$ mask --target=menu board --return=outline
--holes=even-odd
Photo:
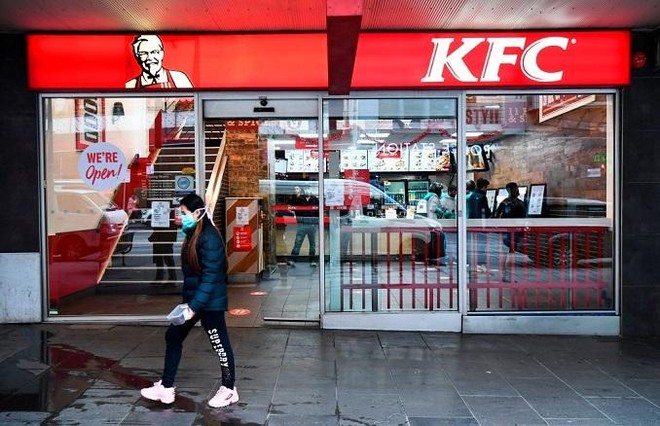
[[[455,164],[454,154],[456,149],[456,144],[441,143],[440,148],[436,147],[412,148],[400,145],[390,149],[391,144],[380,149],[364,150],[340,150],[340,171],[353,170],[368,170],[372,172],[450,172]],[[311,149],[285,150],[286,173],[318,172],[318,151]],[[489,169],[483,146],[478,144],[467,147],[466,158],[466,172],[485,171]],[[327,167],[327,159],[324,159],[324,171]],[[276,164],[280,171],[284,164]]]
[[[451,167],[451,157],[449,148],[446,147],[441,149],[430,148],[420,149],[411,149],[409,154],[410,162],[410,171],[449,171]]]
[[[409,159],[409,149],[398,149],[393,152],[372,150],[368,151],[368,162],[370,171],[379,172],[395,172],[408,171]]]
[[[285,150],[285,156],[287,160],[287,173],[313,172],[318,172],[318,152],[311,150]]]
[[[528,205],[527,215],[541,215],[542,213],[543,204],[546,186],[545,184],[538,184],[536,185],[530,185]]]
[[[349,169],[367,169],[368,160],[368,150],[341,150],[340,170],[343,171]]]
[[[409,167],[410,171],[436,171],[437,155],[437,149],[409,149]]]
[[[437,149],[436,152],[435,171],[442,171],[446,172],[450,171],[452,162],[452,157],[453,153],[451,148],[447,147],[442,149]]]

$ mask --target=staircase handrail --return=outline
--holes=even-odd
[[[210,212],[211,217],[212,217],[220,192],[222,185],[222,180],[224,176],[226,167],[228,160],[225,153],[226,141],[226,137],[224,133],[223,134],[210,178],[206,194],[206,204]]]

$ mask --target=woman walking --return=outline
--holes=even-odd
[[[198,195],[191,193],[180,200],[182,230],[185,234],[181,252],[183,280],[183,303],[188,305],[185,314],[186,321],[179,325],[170,325],[166,332],[166,350],[163,373],[160,380],[151,387],[142,389],[140,394],[145,398],[167,404],[173,403],[175,399],[174,381],[181,357],[183,342],[196,323],[200,321],[215,353],[219,359],[221,371],[221,386],[213,398],[208,401],[208,405],[215,408],[222,407],[238,402],[239,396],[235,385],[235,369],[233,353],[228,334],[225,319],[225,312],[228,308],[227,284],[227,261],[224,240],[211,220],[203,200]]]

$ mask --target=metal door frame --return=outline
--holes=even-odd
[[[319,130],[319,149],[322,149],[322,133],[321,100],[322,92],[313,92],[253,91],[249,92],[211,92],[199,93],[195,94],[196,114],[196,128],[200,129],[195,136],[196,152],[200,153],[196,158],[196,170],[203,170],[204,164],[204,120],[208,118],[227,118],[286,119],[290,117],[316,119]],[[323,259],[325,254],[324,241],[324,226],[319,226],[318,264],[319,320],[322,324],[324,300],[323,284],[325,271]],[[319,194],[323,194],[323,168],[319,167],[317,182]],[[205,191],[204,174],[198,172],[196,186]],[[286,322],[296,321],[311,322],[307,319],[275,318],[270,320]],[[323,197],[319,196],[319,211],[322,215]],[[323,157],[319,155],[319,165],[322,165]],[[274,108],[271,112],[268,108]]]
[[[340,329],[386,330],[401,331],[431,331],[462,332],[463,322],[467,304],[465,295],[467,282],[464,278],[467,270],[465,259],[466,253],[464,242],[466,238],[466,232],[464,224],[463,213],[460,209],[457,215],[458,245],[458,294],[457,311],[425,311],[381,313],[377,312],[325,312],[325,305],[321,305],[321,328]],[[465,120],[464,101],[465,92],[459,91],[408,91],[356,91],[347,96],[322,96],[320,109],[323,108],[322,102],[326,100],[339,99],[381,99],[385,98],[394,99],[439,98],[452,99],[456,100],[457,140],[457,158],[464,158],[466,149],[463,142],[465,134],[464,127]],[[457,185],[465,185],[465,166],[464,162],[457,161]],[[462,207],[465,197],[464,191],[458,191],[457,201]],[[322,158],[322,144],[319,142],[319,158]],[[322,135],[324,122],[320,120],[320,129]],[[319,115],[322,120],[323,111],[319,110]],[[322,295],[325,288],[321,287]],[[326,281],[322,275],[323,284]]]

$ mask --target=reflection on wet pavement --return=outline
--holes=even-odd
[[[45,421],[56,424],[157,424],[161,425],[210,424],[220,422],[224,424],[248,424],[219,413],[206,413],[205,398],[211,387],[197,400],[183,392],[178,394],[174,404],[167,406],[142,399],[139,394],[139,389],[150,385],[158,367],[153,364],[150,373],[122,367],[120,359],[113,359],[95,354],[67,344],[53,342],[63,338],[50,332],[28,327],[33,333],[26,334],[21,330],[16,336],[9,332],[2,336],[19,350],[3,359],[0,365],[0,375],[3,379],[0,394],[0,424],[15,422],[27,424],[38,424]],[[91,330],[97,330],[95,334],[109,332],[113,327],[99,327],[92,326]],[[150,328],[148,332],[161,335],[165,328]],[[78,328],[77,338],[83,338],[88,330]],[[110,345],[115,345],[119,341],[107,340]],[[130,336],[116,337],[131,340]]]

